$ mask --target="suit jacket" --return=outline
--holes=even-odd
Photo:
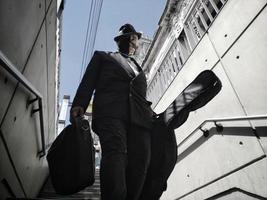
[[[152,120],[152,111],[150,107],[150,103],[145,100],[147,85],[145,75],[140,66],[133,60],[139,69],[140,72],[136,77],[134,72],[128,63],[126,58],[118,52],[113,53],[111,52],[106,52],[96,51],[93,56],[88,66],[74,98],[72,106],[81,106],[86,110],[90,101],[94,91],[93,110],[92,116],[93,120],[99,118],[110,117],[125,120],[130,120],[138,125],[145,124],[144,122],[148,122]],[[138,109],[138,111],[133,111],[133,109]]]

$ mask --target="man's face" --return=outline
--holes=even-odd
[[[130,42],[129,40],[130,43],[129,48],[129,52],[133,52],[133,53],[137,50],[138,46],[138,40],[139,40],[137,35],[136,34],[132,34],[131,36],[130,34]]]
[[[136,34],[132,34],[130,35],[129,35],[120,39],[118,42],[119,50],[120,52],[125,53],[129,55],[133,55],[137,49],[138,47],[138,40],[139,40],[137,35]]]

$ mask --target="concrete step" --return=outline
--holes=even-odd
[[[79,192],[71,195],[62,195],[56,194],[56,193],[51,182],[51,180],[49,177],[48,179],[39,195],[37,199],[39,200],[52,199],[72,200],[100,200],[100,185],[99,170],[96,170],[95,177],[95,183],[91,186],[90,186]]]

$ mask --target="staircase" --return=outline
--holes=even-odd
[[[88,187],[81,191],[77,193],[70,195],[62,195],[56,194],[51,182],[51,179],[49,178],[43,188],[38,197],[38,199],[49,199],[74,200],[100,200],[100,185],[99,170],[96,170],[95,178],[95,182],[92,186]]]

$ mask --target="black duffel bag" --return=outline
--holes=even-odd
[[[88,120],[79,117],[75,119],[75,125],[69,125],[63,129],[64,130],[60,133],[51,146],[48,152],[47,159],[50,173],[51,181],[55,189],[56,193],[64,195],[72,194],[78,192],[86,187],[91,185],[94,183],[95,165],[95,150],[93,144],[93,140],[91,135],[90,128]]]
[[[179,127],[186,121],[188,117],[190,112],[200,108],[207,104],[214,97],[218,94],[221,89],[222,85],[220,80],[215,74],[215,73],[210,70],[205,70],[200,73],[183,91],[170,105],[162,114],[165,122],[169,128],[175,129]]]

